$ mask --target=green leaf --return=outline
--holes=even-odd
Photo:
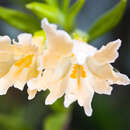
[[[58,8],[50,6],[50,5],[45,4],[37,2],[33,2],[28,4],[27,3],[26,7],[31,10],[33,11],[33,13],[41,19],[44,19],[42,18],[47,17],[49,21],[51,21],[57,23],[62,23],[62,17],[60,12]]]
[[[63,104],[64,100],[65,99],[62,98],[58,99],[52,106],[51,104],[51,108],[55,111],[59,112],[63,113],[61,112],[66,112],[70,109],[66,109]]]
[[[88,30],[88,34],[86,35],[90,36],[88,38],[88,42],[89,42],[97,38],[113,29],[120,21],[125,11],[127,0],[121,0],[115,7],[106,13],[97,20],[92,27]]]
[[[9,114],[10,113],[6,114],[8,113],[4,114],[0,114],[0,129],[5,130],[33,130],[32,126],[29,124],[28,125],[28,121],[25,121],[24,116],[24,112],[20,111],[23,109],[18,109],[20,110],[12,112]]]
[[[77,0],[74,4],[70,9],[68,12],[68,14],[66,16],[66,21],[64,25],[64,28],[69,31],[72,31],[72,29],[74,25],[74,21],[78,13],[84,4],[85,0]]]
[[[69,8],[70,0],[64,0],[63,5],[63,10],[64,12],[68,12],[69,10]]]
[[[62,130],[64,127],[66,123],[68,118],[68,114],[64,112],[60,113],[56,113],[47,117],[44,124],[46,125],[42,127],[46,128],[44,129],[47,130]]]
[[[52,109],[54,113],[50,115],[45,119],[44,126],[42,126],[46,129],[44,130],[63,130],[63,129],[65,126],[66,125],[69,123],[72,110],[73,107],[71,105],[69,108],[65,108],[63,104],[63,100],[64,100],[62,97],[61,99],[57,99],[59,100],[57,101],[52,105],[51,106]]]
[[[45,0],[48,4],[53,6],[57,7],[58,3],[57,0]]]
[[[77,0],[77,2],[75,2],[73,6],[71,8],[69,12],[69,16],[68,16],[71,21],[73,21],[71,20],[75,18],[77,14],[80,10],[84,4],[85,0]]]
[[[37,18],[35,18],[31,15],[24,13],[14,10],[2,7],[0,7],[0,13],[1,11],[0,15],[0,19],[4,20],[5,21],[9,24],[17,28],[17,29],[21,29],[20,30],[32,33],[35,32],[35,31],[40,29],[40,22],[35,19]]]
[[[124,128],[124,124],[122,124],[122,117],[121,119],[122,115],[121,117],[122,114],[125,115],[125,112],[121,113],[119,112],[123,110],[122,109],[118,109],[117,111],[117,106],[114,108],[110,99],[108,101],[107,98],[105,97],[103,98],[99,96],[100,97],[96,97],[96,101],[95,99],[94,104],[96,104],[95,112],[93,114],[94,117],[93,120],[94,118],[93,122],[96,122],[95,126],[97,123],[99,127],[100,125],[100,130],[123,130]],[[127,109],[126,112],[127,114]],[[105,101],[107,100],[107,102]]]

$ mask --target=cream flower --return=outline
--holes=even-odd
[[[41,42],[43,45],[43,39],[40,37],[35,38],[37,37],[32,38],[32,35],[30,34],[23,33],[18,36],[18,42],[12,41],[15,43],[11,44],[11,39],[7,36],[4,36],[0,37],[0,95],[6,94],[7,91],[10,87],[14,85],[14,87],[20,89],[22,91],[26,83],[27,82],[32,79],[32,78],[37,77],[40,72],[38,69],[39,65],[39,59],[38,61],[39,54],[40,56],[42,52],[41,49]],[[37,90],[29,90],[28,88],[29,99],[33,98],[35,95]]]
[[[71,55],[71,51],[73,46],[73,42],[70,36],[65,32],[60,30],[56,30],[56,25],[52,24],[49,24],[47,20],[45,19],[44,18],[43,25],[45,22],[45,27],[47,38],[47,50],[44,50],[44,54],[45,54],[42,59],[42,56],[40,60],[41,66],[41,68],[45,69],[43,76],[41,75],[40,75],[37,77],[28,82],[28,85],[30,89],[34,90],[36,87],[39,91],[44,90],[46,90],[48,88],[50,81],[53,82],[53,79],[55,76],[52,76],[53,71],[55,71],[56,66],[60,66],[58,68],[62,67],[59,64],[59,59],[62,59],[64,57],[69,57],[67,56]],[[60,73],[56,73],[56,78],[57,76],[58,78],[58,74],[60,78]],[[65,72],[67,67],[64,67],[64,68],[60,70],[63,71],[63,69],[65,69]],[[61,44],[62,42],[63,44],[63,45]],[[57,91],[59,91],[58,88]],[[47,68],[47,72],[46,70]],[[62,71],[61,73],[62,75]],[[56,91],[55,89],[54,91]],[[49,68],[51,69],[48,69]]]
[[[73,40],[70,37],[66,32],[59,30],[57,30],[55,25],[52,25],[48,23],[46,19],[45,18],[42,22],[42,26],[46,33],[47,39],[47,49],[44,54],[43,59],[43,64],[45,68],[44,74],[42,78],[36,80],[45,84],[39,84],[39,88],[43,89],[44,90],[49,89],[50,93],[47,98],[45,103],[47,104],[51,104],[53,103],[59,98],[65,94],[65,99],[64,103],[65,107],[67,107],[73,102],[77,100],[80,106],[83,106],[86,114],[91,117],[92,111],[91,104],[94,93],[95,92],[99,94],[105,94],[110,95],[112,90],[111,84],[115,84],[126,85],[130,84],[130,81],[127,76],[124,75],[118,72],[115,72],[110,64],[111,63],[113,63],[118,56],[118,52],[117,51],[121,45],[121,41],[119,40],[114,41],[109,43],[105,46],[104,46],[99,50],[88,44],[81,41]]]

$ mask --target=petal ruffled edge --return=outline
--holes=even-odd
[[[23,33],[19,34],[17,38],[18,38],[18,44],[32,44],[32,35],[28,33]]]
[[[99,51],[97,51],[93,57],[96,63],[97,62],[99,64],[113,63],[117,58],[119,56],[118,51],[119,47],[120,49],[121,44],[121,40],[119,38],[118,40],[108,43],[107,45],[102,47]]]
[[[73,41],[67,32],[66,32],[62,30],[57,30],[57,26],[53,24],[48,23],[47,19],[43,19],[42,22],[42,28],[45,30],[47,38],[46,42],[47,46],[47,50],[45,52],[43,57],[43,61],[44,67],[54,67],[60,60],[62,58],[66,56],[67,56],[71,55],[72,51],[73,43]]]

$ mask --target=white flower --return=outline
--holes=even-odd
[[[46,19],[45,18],[42,22],[43,29],[45,30],[47,38],[47,49],[44,54],[43,59],[43,64],[45,68],[45,70],[42,78],[40,79],[39,77],[39,82],[40,84],[41,80],[44,85],[39,85],[39,88],[44,89],[42,90],[49,89],[50,93],[47,98],[45,103],[47,104],[51,104],[53,103],[59,98],[65,94],[65,98],[64,105],[67,107],[73,102],[77,100],[80,106],[83,106],[86,114],[91,117],[92,111],[91,104],[94,93],[95,92],[99,94],[105,94],[110,95],[112,90],[111,84],[115,84],[126,85],[130,84],[130,81],[127,76],[124,75],[118,72],[115,72],[110,64],[111,63],[113,63],[118,56],[118,52],[117,51],[121,45],[121,41],[119,40],[114,41],[109,43],[105,46],[104,46],[99,50],[88,44],[80,41],[72,40],[69,35],[65,32],[61,30],[57,30],[55,25],[52,25],[48,23]]]
[[[46,50],[44,50],[45,55],[44,56],[40,58],[41,68],[45,68],[45,70],[42,77],[40,74],[38,77],[37,77],[28,82],[28,85],[31,90],[31,88],[33,89],[37,88],[39,91],[42,90],[46,90],[48,88],[50,81],[53,82],[53,78],[56,78],[52,74],[55,69],[58,64],[60,68],[61,66],[59,64],[59,59],[63,59],[61,58],[66,57],[70,55],[71,55],[71,51],[73,46],[73,41],[72,41],[70,36],[65,32],[60,30],[56,30],[56,25],[50,24],[48,22],[45,18],[43,22],[44,23],[46,24],[45,28],[47,37],[47,45],[48,49]],[[56,73],[56,77],[60,76],[60,73]],[[66,71],[66,67],[62,68],[65,69]],[[61,91],[59,90],[57,89],[57,91]],[[63,45],[61,44],[62,42],[63,44]],[[50,68],[49,70],[47,69]],[[60,70],[63,71],[62,69]],[[49,75],[50,73],[51,75]],[[56,91],[55,89],[54,91]]]
[[[39,37],[35,38],[37,37],[32,38],[32,35],[30,34],[23,33],[18,36],[18,42],[12,41],[15,43],[11,44],[11,39],[7,36],[4,36],[0,37],[0,95],[6,94],[7,91],[10,87],[14,85],[14,87],[20,89],[22,91],[26,83],[27,82],[33,78],[38,76],[39,72],[40,73],[38,69],[39,65],[39,59],[38,61],[39,54],[40,56],[42,52],[41,49],[40,40],[41,42],[44,40]],[[33,98],[36,93],[36,90],[32,90],[32,91],[28,89],[29,99]]]

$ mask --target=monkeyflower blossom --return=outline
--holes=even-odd
[[[121,40],[117,40],[109,43],[105,46],[98,50],[98,49],[82,41],[76,40],[72,40],[70,36],[66,32],[62,30],[57,30],[56,25],[49,24],[46,18],[42,22],[42,26],[46,33],[47,39],[47,48],[44,52],[43,58],[42,59],[42,63],[45,69],[43,76],[34,80],[32,84],[33,85],[34,81],[38,88],[40,88],[44,90],[49,89],[50,93],[46,99],[45,104],[53,104],[57,99],[61,97],[65,94],[64,104],[67,108],[72,102],[77,101],[79,105],[84,107],[86,115],[91,116],[92,112],[91,104],[94,93],[110,95],[112,90],[111,84],[127,85],[130,84],[129,78],[125,75],[119,72],[115,72],[114,69],[110,63],[114,63],[118,56],[118,50],[121,45]]]
[[[0,95],[2,95],[6,94],[8,89],[12,86],[21,90],[23,90],[24,87],[27,82],[33,78],[38,76],[41,73],[39,69],[39,54],[40,56],[43,50],[43,38],[41,37],[32,37],[32,35],[31,34],[23,33],[18,36],[18,42],[15,41],[14,40],[12,45],[9,37],[7,36],[1,36],[0,39]],[[37,89],[33,90],[31,90],[28,88],[29,99],[33,98],[35,95],[37,91]]]

